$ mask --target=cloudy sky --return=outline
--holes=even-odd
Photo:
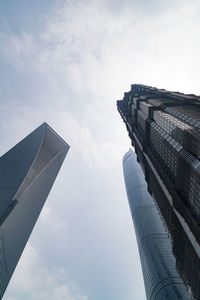
[[[0,0],[0,117],[1,155],[43,122],[47,122],[69,143],[71,147],[40,217],[4,296],[4,300],[63,300],[144,300],[145,296],[136,242],[124,186],[121,161],[130,144],[124,125],[116,109],[116,100],[122,98],[124,92],[129,90],[131,83],[140,83],[177,91],[200,94],[200,81],[199,77],[200,61],[200,1],[190,0],[67,0],[60,1],[52,0]]]

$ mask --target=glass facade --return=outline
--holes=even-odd
[[[142,85],[136,84],[131,86],[130,92],[124,94],[123,100],[117,101],[117,108],[125,124],[137,155],[137,159],[143,170],[149,191],[154,198],[156,202],[172,243],[172,250],[176,258],[176,267],[185,284],[189,287],[195,299],[200,299],[200,192],[200,96],[182,94],[177,92],[172,92]]]
[[[130,150],[124,155],[123,164],[124,176],[127,194],[136,234],[143,273],[147,300],[174,300],[183,299],[187,300],[192,299],[187,290],[184,283],[176,270],[176,265],[175,258],[172,253],[172,247],[167,233],[165,227],[153,200],[147,190],[147,184],[141,169],[136,159],[136,156],[132,150]]]
[[[43,206],[52,186],[66,155],[69,149],[69,145],[64,142],[46,123],[44,123],[9,151],[0,158],[0,248],[0,268],[1,272],[0,289],[0,298],[2,297],[19,259],[26,244]]]

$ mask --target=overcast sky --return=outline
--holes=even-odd
[[[0,0],[0,117],[1,155],[38,126],[45,121],[61,135],[71,147],[35,228],[17,267],[3,300],[60,300],[144,300],[145,296],[136,241],[124,186],[122,171],[122,156],[128,150],[130,143],[125,127],[116,109],[116,100],[122,98],[124,92],[129,90],[132,83],[140,83],[182,92],[200,94],[200,81],[199,77],[200,63],[200,1],[190,0],[126,0],[70,0],[66,1],[46,0]]]

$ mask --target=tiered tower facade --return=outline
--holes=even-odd
[[[193,295],[196,299],[200,299],[200,97],[162,90],[142,85],[135,84],[131,86],[131,91],[124,94],[123,100],[117,101],[118,110],[124,121],[139,161],[145,175],[149,191],[152,195],[160,211],[171,239],[173,252],[176,258],[176,268],[187,286],[191,289]]]

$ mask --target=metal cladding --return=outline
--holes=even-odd
[[[187,95],[176,92],[172,92],[142,85],[136,84],[131,86],[131,91],[124,94],[123,100],[117,101],[117,108],[125,123],[137,155],[137,159],[143,170],[148,186],[148,190],[153,196],[160,211],[166,227],[170,235],[173,252],[176,258],[176,267],[185,283],[190,289],[195,299],[200,299],[200,187],[200,97],[193,95]]]
[[[183,281],[180,277],[176,269],[176,264],[174,255],[172,253],[172,248],[168,234],[162,221],[156,206],[151,196],[148,192],[144,176],[140,167],[136,160],[136,156],[132,150],[130,150],[124,155],[123,162],[124,176],[127,194],[131,211],[136,234],[145,285],[146,295],[148,300],[176,300],[181,299],[188,300],[192,299],[187,290]]]
[[[0,269],[1,273],[0,288],[0,298],[2,297],[19,259],[35,224],[43,206],[57,175],[67,153],[69,149],[69,145],[64,142],[46,123],[44,123],[0,158]]]

